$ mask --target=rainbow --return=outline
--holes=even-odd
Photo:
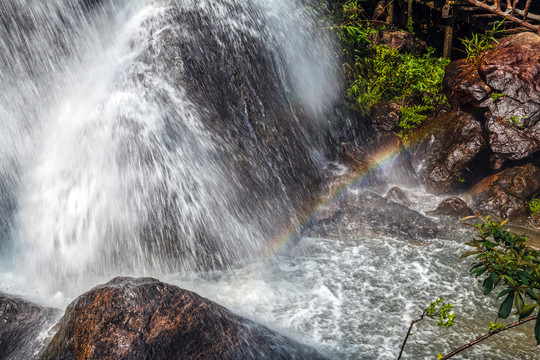
[[[340,184],[331,190],[328,195],[314,205],[297,223],[287,228],[271,241],[265,252],[265,258],[269,259],[282,252],[298,235],[305,226],[310,222],[330,203],[344,194],[348,189],[361,181],[374,170],[383,168],[390,163],[399,155],[414,145],[431,136],[435,124],[431,123],[416,131],[410,136],[402,146],[392,146],[392,144],[384,146],[370,155],[370,160],[368,165],[358,169],[352,169],[344,179],[340,179]]]

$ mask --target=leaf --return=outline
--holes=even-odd
[[[510,292],[514,290],[512,288],[508,288],[503,290],[498,294],[497,299],[498,299],[505,295],[506,295]]]
[[[489,277],[485,279],[483,284],[484,290],[484,295],[487,295],[492,291],[493,287],[493,283],[492,276],[489,276]]]
[[[466,258],[466,257],[480,253],[481,252],[477,250],[475,251],[470,251],[463,253],[460,257],[460,259]]]
[[[521,320],[531,315],[535,308],[536,308],[537,304],[531,304],[529,305],[524,305],[519,317],[519,320]]]
[[[498,317],[504,319],[508,318],[509,315],[511,311],[513,302],[514,294],[514,290],[512,290],[505,299],[502,303],[499,309],[498,313]]]

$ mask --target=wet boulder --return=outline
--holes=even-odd
[[[431,215],[440,215],[449,216],[464,217],[469,216],[474,214],[473,210],[461,199],[457,197],[453,197],[444,200],[439,204],[437,208],[429,213]]]
[[[47,329],[53,323],[55,318],[59,315],[60,311],[55,309],[43,307],[38,305],[16,297],[2,293],[0,293],[0,359],[25,360],[32,359],[35,351],[41,345],[38,339],[39,333]]]
[[[463,188],[466,178],[477,176],[470,171],[474,171],[474,167],[470,166],[472,162],[481,156],[486,147],[486,143],[482,126],[472,115],[459,111],[448,111],[429,121],[419,130],[418,136],[422,139],[411,150],[414,165],[427,190],[434,194],[448,193]]]
[[[474,114],[482,118],[488,137],[488,145],[500,165],[507,160],[522,160],[532,155],[540,150],[540,36],[530,33],[521,33],[500,40],[497,47],[485,52],[473,64],[465,59],[450,63],[447,67],[444,82],[444,91],[455,107]]]
[[[372,107],[370,115],[371,117],[373,129],[378,133],[393,132],[398,132],[398,125],[400,121],[401,110],[402,104],[397,101],[391,101],[389,102],[383,102],[376,104]]]
[[[98,286],[82,295],[69,305],[63,317],[57,325],[58,331],[41,355],[39,359],[98,359],[102,360],[143,359],[167,360],[186,359],[324,359],[324,357],[311,348],[283,336],[263,326],[232,313],[223,307],[192,292],[148,278],[115,278],[106,284]]]
[[[486,178],[481,181],[468,191],[464,196],[467,201],[475,211],[480,211],[503,218],[511,219],[527,214],[528,208],[528,199],[540,190],[540,168],[532,164],[523,165],[507,169]]]
[[[369,234],[389,236],[395,236],[412,240],[429,239],[435,237],[439,230],[435,223],[418,212],[410,209],[405,206],[384,198],[374,193],[357,190],[349,190],[339,198],[329,203],[315,218],[310,228],[306,231],[306,235],[341,239],[346,237],[355,238]]]
[[[482,78],[477,68],[466,59],[461,59],[450,63],[445,70],[445,76],[443,82],[443,90],[448,98],[456,108],[464,107],[479,108],[487,106],[492,90],[485,82]]]
[[[388,200],[402,205],[407,206],[411,204],[411,202],[405,193],[402,189],[396,186],[394,186],[388,191],[385,197]]]

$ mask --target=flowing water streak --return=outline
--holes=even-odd
[[[196,24],[179,24],[175,16],[195,12],[212,19],[212,35],[232,53],[246,51],[246,36],[259,40],[275,68],[274,86],[291,94],[290,102],[281,110],[300,122],[292,107],[300,102],[316,124],[322,110],[333,99],[321,96],[333,83],[329,51],[315,42],[306,16],[288,1],[147,1],[87,2],[93,6],[75,5],[70,1],[43,2],[27,0],[27,12],[14,0],[3,5],[8,19],[20,17],[15,37],[11,27],[5,25],[1,44],[11,54],[2,59],[2,67],[13,71],[0,72],[8,90],[2,96],[2,125],[9,136],[3,137],[1,163],[2,211],[9,219],[16,213],[16,220],[3,223],[2,243],[10,243],[16,253],[16,273],[25,275],[24,284],[45,292],[60,289],[76,294],[96,282],[118,274],[159,275],[172,271],[213,270],[252,261],[262,253],[272,227],[280,226],[279,215],[288,222],[294,211],[283,184],[281,192],[265,199],[265,194],[244,204],[237,199],[251,196],[240,180],[241,176],[230,162],[234,148],[208,129],[203,120],[207,110],[194,103],[192,94],[176,76],[184,70],[182,60],[166,61],[171,55],[170,37],[191,39],[197,36]],[[281,176],[272,160],[262,157],[258,182],[281,183]],[[257,70],[251,59],[244,59],[247,72]],[[302,124],[306,144],[311,125]],[[269,99],[259,98],[263,109]],[[24,23],[30,17],[31,25]]]

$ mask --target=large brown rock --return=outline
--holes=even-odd
[[[93,359],[107,360],[136,359],[172,360],[209,359],[325,359],[311,348],[284,337],[265,327],[232,313],[223,307],[199,296],[192,292],[148,278],[116,278],[104,285],[98,286],[78,298],[70,304],[58,325],[58,331],[39,358],[48,360]]]
[[[508,160],[523,160],[540,150],[540,36],[530,33],[521,33],[500,40],[497,47],[483,53],[474,64],[464,59],[450,63],[445,71],[444,90],[454,106],[468,112],[483,115],[490,148],[499,165]]]
[[[445,76],[443,82],[443,90],[452,103],[457,108],[470,106],[474,108],[479,108],[487,106],[490,95],[492,90],[481,77],[477,68],[466,59],[462,59],[449,63],[445,70]]]
[[[508,219],[514,218],[527,214],[528,207],[527,199],[532,196],[540,190],[540,169],[531,163],[526,165],[510,168],[495,174],[484,179],[467,192],[464,198],[470,203],[475,211],[481,211],[485,213]]]
[[[454,197],[443,200],[434,211],[429,212],[430,215],[440,215],[451,216],[464,217],[469,216],[474,214],[473,210],[461,199],[456,197]]]
[[[412,149],[413,163],[429,192],[436,194],[448,193],[464,186],[463,182],[468,176],[468,166],[480,153],[486,146],[485,136],[481,125],[472,115],[459,111],[448,111],[429,121],[419,130],[418,135],[421,140]]]
[[[13,296],[2,293],[0,293],[0,359],[23,360],[32,359],[35,351],[40,345],[39,341],[37,340],[39,333],[51,325],[60,312],[59,310],[43,307]]]

